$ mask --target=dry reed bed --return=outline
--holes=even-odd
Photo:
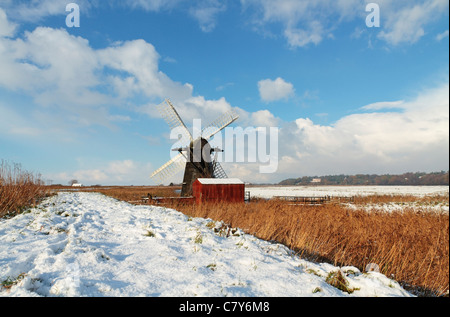
[[[0,164],[0,218],[5,217],[12,216],[23,211],[29,207],[35,204],[43,197],[47,194],[45,187],[40,179],[40,176],[23,170],[19,164],[11,164],[1,159]]]

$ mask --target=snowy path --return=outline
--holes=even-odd
[[[316,264],[302,260],[292,254],[283,246],[263,241],[237,230],[235,236],[225,237],[212,226],[220,227],[220,223],[213,223],[209,220],[188,217],[174,210],[149,206],[134,206],[96,193],[61,193],[50,198],[30,212],[8,220],[0,220],[0,296],[139,296],[180,297],[203,296],[219,297],[226,296],[288,296],[411,296],[394,281],[379,273],[362,274],[354,267],[342,267],[351,288],[356,290],[351,294],[341,291],[325,282],[328,274],[339,269],[329,264]]]

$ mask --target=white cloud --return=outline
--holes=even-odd
[[[22,38],[11,38],[0,37],[0,69],[0,87],[13,91],[20,95],[29,97],[35,102],[27,106],[28,110],[24,109],[24,113],[36,110],[36,106],[41,109],[51,109],[55,113],[65,113],[64,118],[66,122],[72,119],[86,125],[98,124],[108,126],[108,109],[114,101],[112,96],[100,92],[99,88],[105,85],[102,73],[104,66],[99,59],[98,52],[90,47],[89,42],[83,38],[70,35],[63,29],[54,29],[46,27],[39,27],[31,32],[25,32]]]
[[[103,167],[91,169],[82,169],[71,172],[64,172],[44,175],[44,178],[52,179],[53,183],[67,184],[70,180],[75,179],[85,185],[93,185],[97,184],[108,185],[130,185],[128,184],[143,185],[148,184],[150,180],[148,176],[152,170],[152,166],[147,163],[142,163],[131,160],[125,160],[119,161],[104,162]]]
[[[16,26],[15,24],[8,21],[8,18],[5,12],[1,7],[0,10],[0,37],[9,37],[13,36],[15,32]]]
[[[344,22],[361,20],[361,26],[348,36],[355,38],[362,35],[366,29],[365,24],[365,19],[368,14],[365,10],[366,4],[374,1],[366,0],[341,0],[337,1],[317,0],[240,0],[245,12],[250,12],[254,28],[259,31],[267,32],[267,28],[272,25],[281,25],[283,35],[291,47],[304,47],[310,45],[317,45],[327,38],[334,38],[333,32],[339,28]],[[375,3],[380,5],[381,27],[378,34],[378,38],[392,45],[397,45],[405,43],[415,43],[425,35],[427,26],[440,18],[448,9],[448,0],[379,0]]]
[[[272,174],[261,174],[259,170],[261,163],[222,163],[230,177],[237,177],[249,182],[267,183],[280,181],[287,178],[306,176],[369,173],[397,173],[421,171],[430,172],[448,169],[449,155],[449,86],[448,82],[433,89],[423,91],[411,100],[388,102],[377,102],[359,108],[367,112],[348,115],[329,125],[316,124],[310,118],[299,118],[292,122],[282,122],[266,110],[247,115],[246,122],[261,123],[264,127],[264,123],[272,118],[279,128],[278,171]]]
[[[70,95],[73,91],[76,98],[78,103],[83,103],[84,95],[90,93],[87,88],[100,84],[94,73],[98,66],[98,61],[94,51],[90,48],[87,40],[69,35],[65,30],[59,30],[43,27],[38,27],[32,32],[26,32],[23,39],[0,39],[0,48],[3,48],[0,60],[0,64],[8,70],[0,74],[0,84],[14,90],[24,90],[38,95],[49,89]]]
[[[265,29],[266,25],[277,24],[281,24],[283,28],[283,34],[288,43],[291,47],[303,47],[311,44],[318,45],[325,38],[333,37],[332,32],[343,21],[351,19],[358,15],[358,8],[361,7],[361,13],[364,9],[360,0],[345,0],[336,1],[314,0],[304,0],[300,1],[292,0],[240,0],[245,11],[251,11],[253,14],[252,22],[257,30]]]
[[[282,29],[281,33],[292,48],[319,44],[327,38],[334,38],[333,32],[339,28],[344,22],[361,20],[361,27],[365,29],[366,4],[374,1],[366,0],[338,0],[334,1],[322,0],[241,0],[242,12],[249,13],[244,18],[249,20],[255,29],[265,34],[272,33],[271,25],[281,25]],[[378,38],[392,45],[398,45],[404,43],[415,43],[427,34],[426,27],[441,17],[443,13],[448,12],[448,0],[378,0],[381,12],[381,27],[378,33]],[[131,0],[121,1],[113,0],[106,5],[116,7],[127,7],[137,10],[143,10],[153,12],[168,12],[175,10],[189,15],[197,21],[202,31],[211,32],[216,26],[218,22],[218,15],[228,9],[223,1],[215,0],[190,1],[184,0]],[[66,15],[65,8],[68,2],[64,0],[34,0],[30,2],[20,2],[4,0],[0,2],[5,10],[14,20],[32,22],[37,22],[49,16]],[[83,14],[88,14],[91,9],[105,4],[99,1],[77,0]],[[357,34],[361,34],[362,29],[357,27]]]
[[[226,10],[225,4],[218,0],[204,0],[198,1],[176,0],[129,0],[121,1],[117,0],[109,1],[105,5],[105,1],[91,0],[79,0],[75,2],[79,5],[82,14],[89,14],[90,9],[101,6],[126,7],[136,10],[143,10],[151,12],[169,12],[172,10],[178,10],[189,15],[197,21],[202,31],[209,32],[215,28],[218,14]],[[66,6],[71,1],[63,0],[37,0],[22,2],[2,0],[0,3],[3,6],[10,16],[19,21],[34,22],[38,22],[50,16],[63,15],[67,15]]]
[[[295,124],[289,124],[280,131],[280,156],[287,159],[280,159],[279,172],[287,174],[294,169],[298,175],[306,175],[350,173],[391,173],[413,171],[434,171],[442,169],[448,169],[449,151],[449,85],[447,83],[439,87],[421,93],[414,100],[399,102],[379,102],[361,108],[367,110],[386,110],[382,112],[373,112],[349,115],[342,118],[333,124],[324,126],[315,124],[312,120],[305,118],[296,119]],[[403,109],[399,112],[391,112],[387,110],[393,107]]]
[[[19,21],[34,22],[38,22],[49,16],[63,15],[67,15],[66,6],[72,1],[62,0],[34,0],[32,1],[3,1],[2,5],[3,5],[9,16],[10,16]],[[93,1],[83,0],[77,0],[76,2],[79,6],[81,11],[84,13],[88,12],[93,6],[98,5],[97,0]]]
[[[294,88],[292,84],[279,77],[274,80],[268,79],[262,80],[258,82],[258,86],[261,99],[266,102],[270,102],[283,99],[287,99],[294,95]]]
[[[13,121],[1,127],[5,133],[24,134],[31,131],[13,129],[13,122],[20,123],[26,122],[40,131],[54,131],[64,127],[72,129],[74,134],[77,127],[88,127],[98,125],[113,128],[117,124],[130,121],[131,117],[125,112],[144,112],[153,117],[160,117],[154,106],[166,98],[170,98],[188,126],[194,118],[202,118],[204,126],[231,109],[231,105],[223,98],[212,100],[193,94],[193,85],[174,81],[159,69],[160,56],[153,45],[142,40],[138,40],[115,43],[104,49],[94,49],[86,39],[69,34],[66,29],[55,29],[47,27],[38,27],[33,31],[24,33],[21,37],[11,38],[0,35],[0,88],[13,92],[18,96],[31,98],[34,102],[24,104],[19,112],[11,110],[6,113]],[[6,16],[1,20],[3,24],[10,26]],[[136,100],[149,100],[146,105],[139,104]],[[27,117],[29,113],[33,113],[35,122]],[[55,133],[67,139],[69,132],[63,134]],[[114,113],[117,109],[121,110],[119,115]],[[237,109],[245,115],[245,111]]]
[[[287,28],[284,32],[285,37],[287,38],[290,45],[294,47],[302,47],[306,46],[311,43],[318,45],[322,41],[324,36],[326,32],[324,32],[322,24],[316,21],[312,21],[306,30],[297,28]]]
[[[104,49],[93,49],[86,39],[71,35],[64,29],[54,29],[46,27],[39,27],[31,32],[25,32],[24,38],[12,38],[0,37],[0,87],[32,97],[37,105],[67,113],[66,119],[71,118],[80,124],[87,125],[99,124],[109,126],[111,122],[117,122],[118,117],[109,113],[116,105],[123,104],[137,96],[159,102],[168,97],[172,99],[185,117],[190,120],[196,116],[212,120],[220,114],[232,108],[223,98],[216,100],[207,100],[201,96],[193,96],[193,86],[188,83],[183,84],[174,81],[158,69],[160,57],[153,45],[142,40],[129,41],[115,44]],[[135,110],[131,107],[127,110]]]
[[[172,81],[169,77],[159,70],[159,61],[160,57],[153,45],[142,40],[136,40],[123,43],[98,51],[98,55],[103,67],[113,69],[121,74],[111,75],[107,77],[108,82],[114,87],[119,96],[126,97],[135,94],[142,94],[150,98],[156,98],[161,99],[171,95],[181,99],[188,98],[192,93],[192,86],[189,84],[183,84]],[[128,74],[125,76],[121,75],[124,73]]]
[[[173,104],[181,118],[188,128],[191,129],[193,124],[193,119],[200,119],[201,121],[202,128],[204,128],[215,120],[221,115],[233,109],[229,102],[223,97],[216,100],[210,100],[206,99],[202,96],[188,96],[185,98],[180,98],[175,95],[173,98],[169,95],[172,104]],[[139,107],[138,111],[155,118],[161,118],[161,115],[156,108],[157,104],[149,103],[149,104]],[[244,110],[237,108],[233,108],[241,113],[246,113]]]
[[[436,34],[436,40],[439,41],[443,40],[445,38],[449,37],[449,30],[447,30],[443,32],[438,34],[437,36]]]
[[[431,0],[425,1],[406,2],[402,1],[398,2],[386,2],[386,8],[382,9],[382,15],[384,18],[382,31],[379,33],[378,37],[393,45],[398,45],[403,43],[407,43],[411,44],[415,43],[426,34],[425,26],[436,20],[441,16],[443,12],[448,11],[448,6],[449,4],[447,0]]]
[[[238,178],[246,182],[257,183],[269,183],[273,181],[273,175],[269,174],[260,173],[260,163],[222,163],[224,170],[226,170],[227,174],[230,178]]]
[[[280,120],[273,115],[270,111],[266,110],[261,110],[250,114],[252,115],[251,116],[251,122],[253,126],[260,127],[278,127]]]
[[[126,0],[124,1],[120,1],[121,4],[129,6],[135,9],[143,9],[149,11],[155,11],[155,12],[163,10],[168,10],[172,9],[185,0]]]
[[[389,109],[402,108],[404,101],[395,101],[393,102],[379,102],[371,104],[361,107],[362,110],[376,110]]]
[[[218,0],[204,0],[202,1],[195,1],[196,5],[190,8],[189,13],[199,22],[201,30],[205,32],[210,32],[216,27],[217,19],[218,14],[226,10],[226,6]]]
[[[163,11],[178,10],[185,12],[193,18],[199,23],[200,29],[204,32],[211,32],[216,27],[218,15],[222,12],[226,10],[226,6],[223,1],[215,0],[199,0],[195,1],[177,0],[127,0],[119,3],[121,5],[125,5],[135,9],[143,9],[147,11],[158,12]]]

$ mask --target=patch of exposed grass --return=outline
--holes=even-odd
[[[355,290],[349,287],[349,283],[345,277],[339,269],[338,271],[334,271],[329,273],[326,279],[326,282],[332,286],[344,292],[350,293],[351,295],[354,291]]]

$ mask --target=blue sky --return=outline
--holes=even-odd
[[[227,174],[251,182],[278,182],[289,177],[337,174],[425,172],[448,170],[449,160],[449,63],[448,0],[327,1],[323,0],[207,0],[195,1],[179,0],[73,1],[80,7],[80,27],[68,27],[66,7],[71,1],[47,0],[23,1],[0,0],[0,158],[19,163],[26,169],[42,173],[44,180],[65,184],[73,178],[85,184],[154,184],[160,182],[149,177],[150,173],[170,159],[170,148],[177,141],[169,139],[170,129],[154,107],[169,97],[189,127],[196,118],[206,124],[233,108],[241,117],[231,127],[278,127],[277,168],[276,173],[260,173],[261,162],[222,162]],[[367,3],[376,3],[380,9],[380,28],[366,26]],[[183,174],[178,174],[165,182],[180,182]]]

